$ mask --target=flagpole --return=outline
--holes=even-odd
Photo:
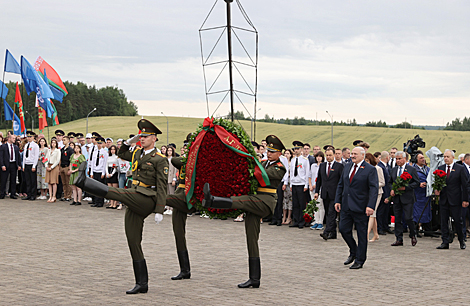
[[[12,131],[14,135],[14,126],[15,118],[16,112],[15,114],[16,108],[16,104],[14,103],[13,113],[12,120]]]
[[[2,82],[4,85],[5,71],[4,69]],[[0,97],[3,97],[3,85],[2,88],[1,92]],[[3,121],[1,115],[0,117],[0,125]]]

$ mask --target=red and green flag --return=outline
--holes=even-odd
[[[64,96],[68,94],[68,92],[60,77],[56,71],[40,56],[39,56],[36,61],[34,65],[34,69],[44,78],[44,70],[46,70],[49,85],[53,86],[54,87],[62,92]]]
[[[45,127],[48,126],[47,122],[47,118],[45,110],[40,106],[38,106],[39,125],[39,129],[41,133],[42,133]]]
[[[21,124],[21,133],[24,133],[26,129],[24,119],[23,104],[20,93],[18,82],[16,84],[15,103],[18,107],[19,111],[19,115]]]

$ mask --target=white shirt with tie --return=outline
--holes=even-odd
[[[356,174],[358,170],[364,161],[363,159],[362,161],[358,163],[356,169],[355,174]],[[355,167],[353,166],[355,166],[354,163],[353,164],[349,173],[349,178],[350,178],[353,172]]]
[[[15,152],[13,144],[7,142],[10,159],[10,162],[15,162],[16,160],[15,156]]]
[[[25,165],[32,165],[32,169],[36,169],[39,157],[39,146],[33,141],[26,143],[24,154],[23,152],[23,163],[22,165],[24,170]]]
[[[309,187],[308,177],[310,176],[310,165],[308,159],[309,158],[306,158],[301,155],[302,156],[292,158],[291,162],[290,181],[290,188],[294,185],[304,185],[304,189]],[[295,171],[296,159],[297,161],[297,176],[295,176]],[[284,184],[288,184],[285,181]]]
[[[331,161],[333,162],[326,162],[325,172],[328,177],[328,166],[330,166],[330,172],[333,167],[334,162],[335,164],[335,160]]]

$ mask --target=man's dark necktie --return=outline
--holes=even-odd
[[[98,151],[97,153],[96,166],[100,165],[99,164],[99,156],[100,152]]]
[[[447,180],[449,178],[450,174],[450,165],[447,166],[447,171],[446,176],[447,174]]]
[[[95,149],[95,146],[93,146],[90,156],[90,161],[92,161],[93,153]]]
[[[29,142],[26,148],[26,158],[30,157],[29,156],[29,147],[30,145]]]
[[[327,176],[329,177],[331,169],[331,163],[328,163],[328,167]]]
[[[14,153],[13,150],[13,144],[10,144],[11,153],[9,154],[11,154],[10,159],[11,162],[13,162]]]
[[[350,179],[350,183],[351,183],[356,172],[357,167],[357,163],[356,165],[355,163],[353,171],[351,174]]]
[[[298,176],[298,157],[296,157],[295,168],[294,172],[294,176]]]

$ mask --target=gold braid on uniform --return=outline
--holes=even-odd
[[[138,161],[136,160],[134,164],[135,156],[136,152],[142,149],[138,148],[136,148],[133,153],[132,156],[132,166],[131,171],[133,172],[137,169],[138,165]]]

